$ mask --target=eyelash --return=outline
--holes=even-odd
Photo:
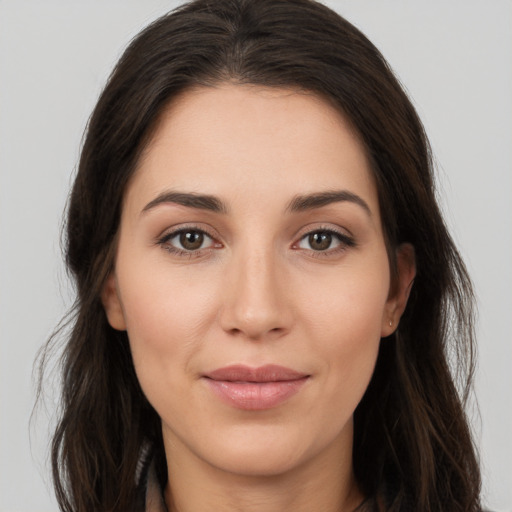
[[[320,233],[329,235],[340,244],[336,247],[331,249],[331,248],[321,251],[316,251],[313,249],[309,249],[308,251],[311,257],[320,258],[329,258],[340,254],[346,251],[347,249],[356,247],[356,242],[353,237],[342,232],[336,230],[331,227],[323,227],[321,226],[302,234],[298,241],[293,244],[294,248],[298,246],[302,241],[315,234]]]
[[[170,253],[180,257],[193,258],[204,256],[207,252],[211,252],[213,249],[222,248],[222,244],[215,241],[215,237],[206,230],[195,226],[185,226],[166,234],[157,240],[157,244]],[[300,250],[299,244],[312,235],[319,233],[326,234],[336,239],[339,245],[333,249],[329,248],[325,250],[316,251],[313,249],[306,249],[309,253],[311,257],[320,258],[327,258],[334,255],[340,254],[350,248],[356,247],[356,242],[352,237],[329,227],[319,227],[305,233],[293,244],[292,248],[296,250]],[[176,247],[170,243],[171,240],[185,233],[196,233],[208,237],[212,241],[210,246],[193,250],[187,250]]]
[[[214,249],[217,244],[219,248],[223,246],[219,242],[215,242],[215,237],[203,228],[199,228],[195,226],[185,226],[171,232],[169,232],[157,240],[157,244],[170,253],[181,257],[190,258],[200,257]],[[189,250],[181,249],[172,245],[170,241],[184,233],[196,233],[210,238],[212,242],[209,247],[195,250]]]

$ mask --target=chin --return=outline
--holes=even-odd
[[[296,435],[288,429],[276,432],[269,428],[261,428],[254,432],[245,432],[243,436],[241,432],[226,436],[225,442],[212,448],[210,452],[210,464],[224,471],[242,476],[255,477],[268,477],[282,475],[290,472],[310,458],[315,451],[316,447],[310,446],[306,439],[301,439],[300,433]]]
[[[281,450],[279,451],[262,448],[258,448],[251,450],[239,450],[235,453],[231,454],[227,454],[219,460],[218,468],[226,472],[247,477],[276,477],[290,472],[300,465],[301,461],[297,454],[288,453]]]

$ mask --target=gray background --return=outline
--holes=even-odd
[[[71,178],[78,156],[82,132],[105,78],[127,42],[140,28],[178,3],[164,0],[44,0],[0,0],[0,512],[45,512],[57,509],[49,487],[46,445],[55,397],[51,395],[34,420],[29,441],[29,419],[35,395],[31,367],[37,351],[69,305],[71,295],[60,258],[59,229]],[[512,149],[512,2],[508,0],[345,0],[327,2],[365,32],[381,50],[408,89],[429,133],[439,165],[441,201],[448,221],[473,276],[479,298],[480,320],[478,328],[480,360],[476,388],[482,419],[472,418],[483,463],[485,500],[494,511],[512,511],[512,342]]]

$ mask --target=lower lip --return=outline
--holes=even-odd
[[[209,378],[205,379],[210,387],[217,396],[226,403],[238,409],[251,410],[263,410],[272,408],[281,404],[299,392],[299,391],[308,379],[308,377],[286,381],[277,381],[256,383],[254,382],[238,382],[214,380]]]

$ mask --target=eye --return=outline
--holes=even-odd
[[[308,233],[301,238],[298,244],[298,248],[319,252],[334,252],[337,250],[341,250],[347,247],[353,247],[355,244],[354,240],[350,237],[344,234],[332,230],[323,229],[314,231]]]
[[[157,242],[167,250],[173,253],[190,255],[205,249],[213,248],[215,245],[213,238],[204,231],[199,229],[189,228],[183,228],[165,235]]]

